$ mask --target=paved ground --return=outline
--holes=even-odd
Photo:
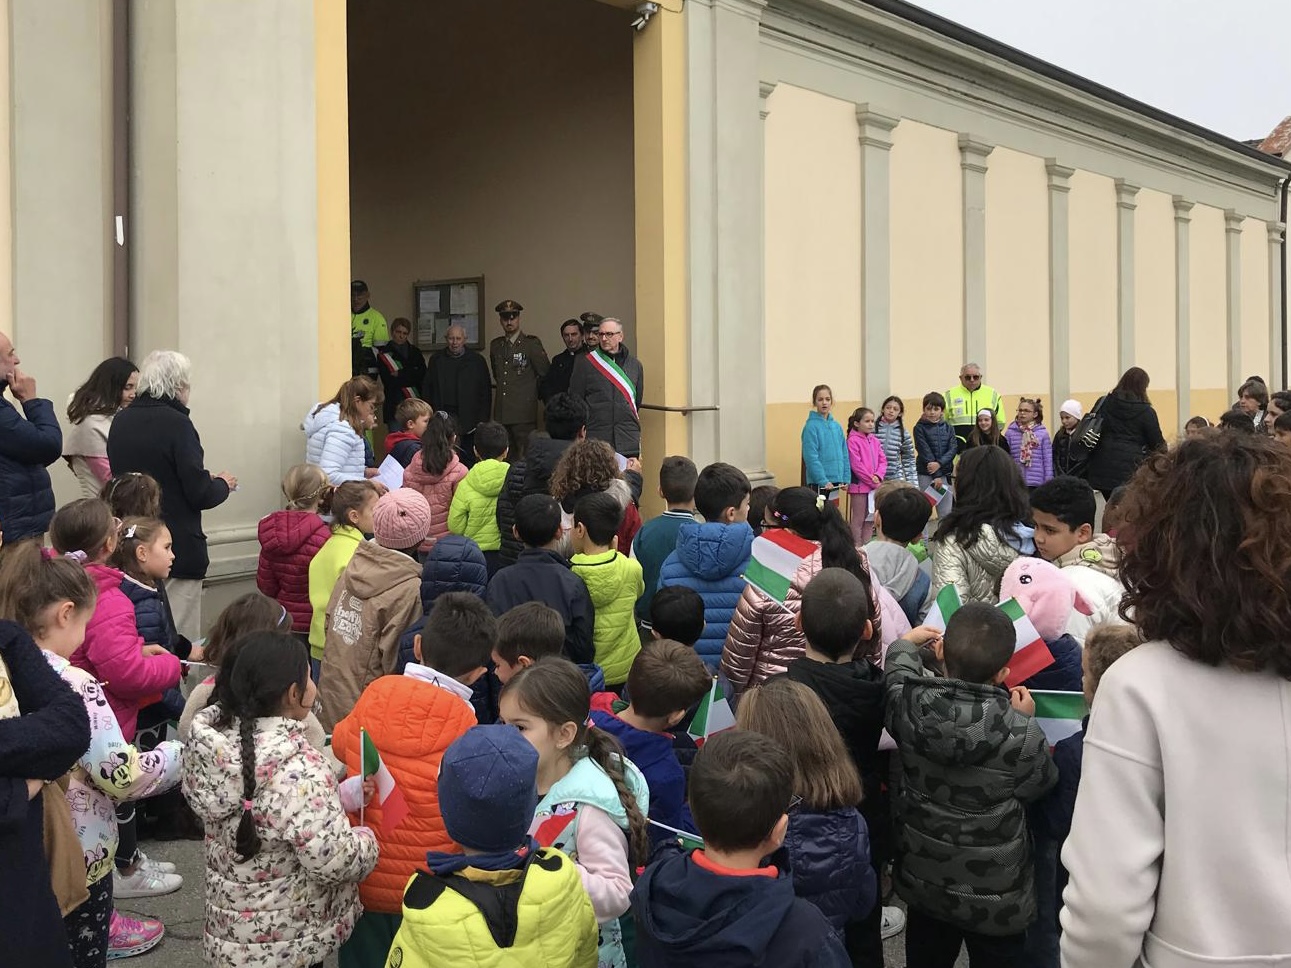
[[[204,890],[202,844],[194,841],[177,841],[165,843],[146,842],[143,847],[152,857],[174,862],[185,879],[185,885],[179,892],[165,897],[122,901],[119,906],[124,911],[161,918],[167,927],[167,937],[159,947],[146,954],[119,964],[137,965],[141,968],[204,968],[201,950],[201,940]],[[904,968],[904,935],[900,935],[888,942],[886,948],[886,968]],[[336,968],[336,959],[326,961],[327,968]],[[957,963],[961,966],[967,966],[965,955]]]

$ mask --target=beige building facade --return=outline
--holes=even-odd
[[[204,519],[211,543],[208,616],[254,573],[257,519],[278,506],[281,473],[304,456],[300,418],[349,374],[348,280],[364,277],[386,318],[413,314],[414,281],[484,276],[487,305],[507,297],[526,304],[525,327],[557,352],[560,321],[588,309],[620,316],[646,372],[643,436],[647,473],[669,452],[739,464],[757,480],[799,481],[799,434],[814,383],[831,383],[841,412],[897,392],[914,420],[922,393],[954,384],[961,362],[975,360],[1012,406],[1021,393],[1092,402],[1130,364],[1146,368],[1167,435],[1193,413],[1216,416],[1248,373],[1285,386],[1282,190],[1290,165],[1094,86],[893,0],[667,0],[637,30],[635,0],[363,0],[4,0],[0,45],[6,151],[0,151],[0,281],[0,327],[11,333],[42,394],[61,403],[105,355],[175,347],[194,358],[193,414],[212,468],[238,474],[242,490]],[[70,471],[52,468],[60,499],[76,494]]]

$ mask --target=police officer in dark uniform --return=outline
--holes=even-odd
[[[539,337],[520,332],[520,318],[523,308],[517,301],[507,299],[495,307],[504,334],[491,340],[489,353],[496,389],[494,400],[494,420],[507,428],[510,440],[510,459],[515,460],[523,458],[529,435],[537,426],[539,387],[549,369],[550,361]]]

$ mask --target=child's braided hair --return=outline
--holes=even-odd
[[[254,819],[252,806],[256,788],[256,766],[254,742],[255,719],[281,715],[284,695],[293,684],[304,694],[309,678],[308,654],[301,641],[290,635],[277,632],[256,632],[244,639],[232,662],[220,665],[212,695],[221,712],[214,725],[225,730],[236,721],[238,727],[243,788],[243,809],[237,832],[236,848],[242,862],[255,858],[261,845]]]
[[[647,821],[628,782],[624,765],[626,758],[623,748],[613,736],[589,724],[590,700],[586,675],[569,660],[556,656],[546,656],[508,680],[502,694],[511,694],[528,712],[550,724],[558,726],[571,722],[577,724],[577,733],[567,752],[574,757],[580,747],[606,774],[613,783],[628,819],[629,865],[631,870],[644,866],[649,857],[650,849]]]

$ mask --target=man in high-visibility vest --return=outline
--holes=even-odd
[[[390,342],[390,335],[385,317],[377,310],[370,306],[368,285],[362,280],[353,280],[351,289],[352,309],[351,324],[353,367],[353,375],[376,374],[375,350]]]
[[[978,364],[970,362],[963,365],[960,371],[960,384],[948,390],[945,395],[947,403],[945,418],[954,428],[962,449],[975,425],[977,416],[980,410],[986,409],[995,411],[997,421],[1002,425],[1004,421],[1003,402],[999,393],[992,387],[983,383],[982,370]]]

